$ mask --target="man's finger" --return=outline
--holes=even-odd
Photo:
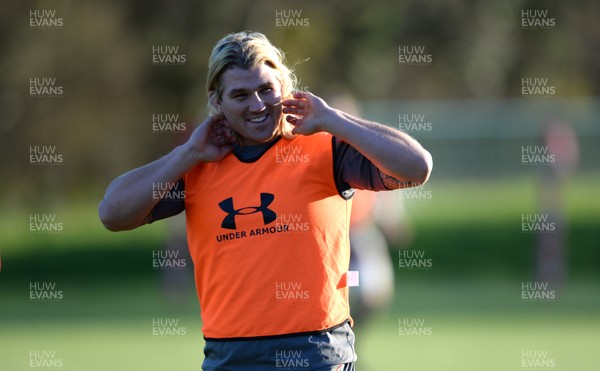
[[[215,122],[214,122],[217,126],[221,127],[230,128],[230,125],[228,121],[223,117],[222,118]]]
[[[299,108],[291,107],[284,107],[282,111],[286,114],[303,115],[304,115],[304,110]]]
[[[301,108],[305,108],[306,102],[305,100],[297,99],[290,99],[282,101],[282,105],[285,107],[293,107],[295,106]]]
[[[302,91],[294,91],[292,94],[293,97],[298,99],[302,98],[306,99],[311,94],[310,92]]]

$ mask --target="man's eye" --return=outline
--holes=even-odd
[[[246,94],[237,94],[232,98],[240,100],[245,98],[246,96]]]

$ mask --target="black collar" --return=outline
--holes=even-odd
[[[234,147],[233,153],[239,161],[246,163],[251,163],[255,162],[260,159],[265,152],[266,152],[281,139],[281,136],[277,136],[277,137],[268,142],[255,145],[238,145],[237,143],[233,145]]]

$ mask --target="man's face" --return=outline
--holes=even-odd
[[[223,91],[221,99],[217,101],[217,107],[225,116],[231,127],[241,137],[242,145],[253,145],[267,142],[275,137],[278,124],[282,115],[281,106],[282,97],[281,86],[276,74],[275,70],[263,64],[257,67],[249,69],[231,68],[222,74]]]

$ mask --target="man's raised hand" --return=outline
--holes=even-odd
[[[199,157],[199,161],[204,162],[213,162],[220,161],[222,158],[233,150],[232,144],[236,141],[235,134],[222,114],[217,114],[209,117],[194,130],[191,136],[186,144],[196,151]]]
[[[310,135],[322,131],[326,131],[326,125],[330,116],[334,111],[324,100],[309,92],[304,92],[298,91],[293,93],[293,99],[287,99],[282,102],[283,108],[283,113],[287,115],[285,120],[294,126],[292,133],[295,134]]]

